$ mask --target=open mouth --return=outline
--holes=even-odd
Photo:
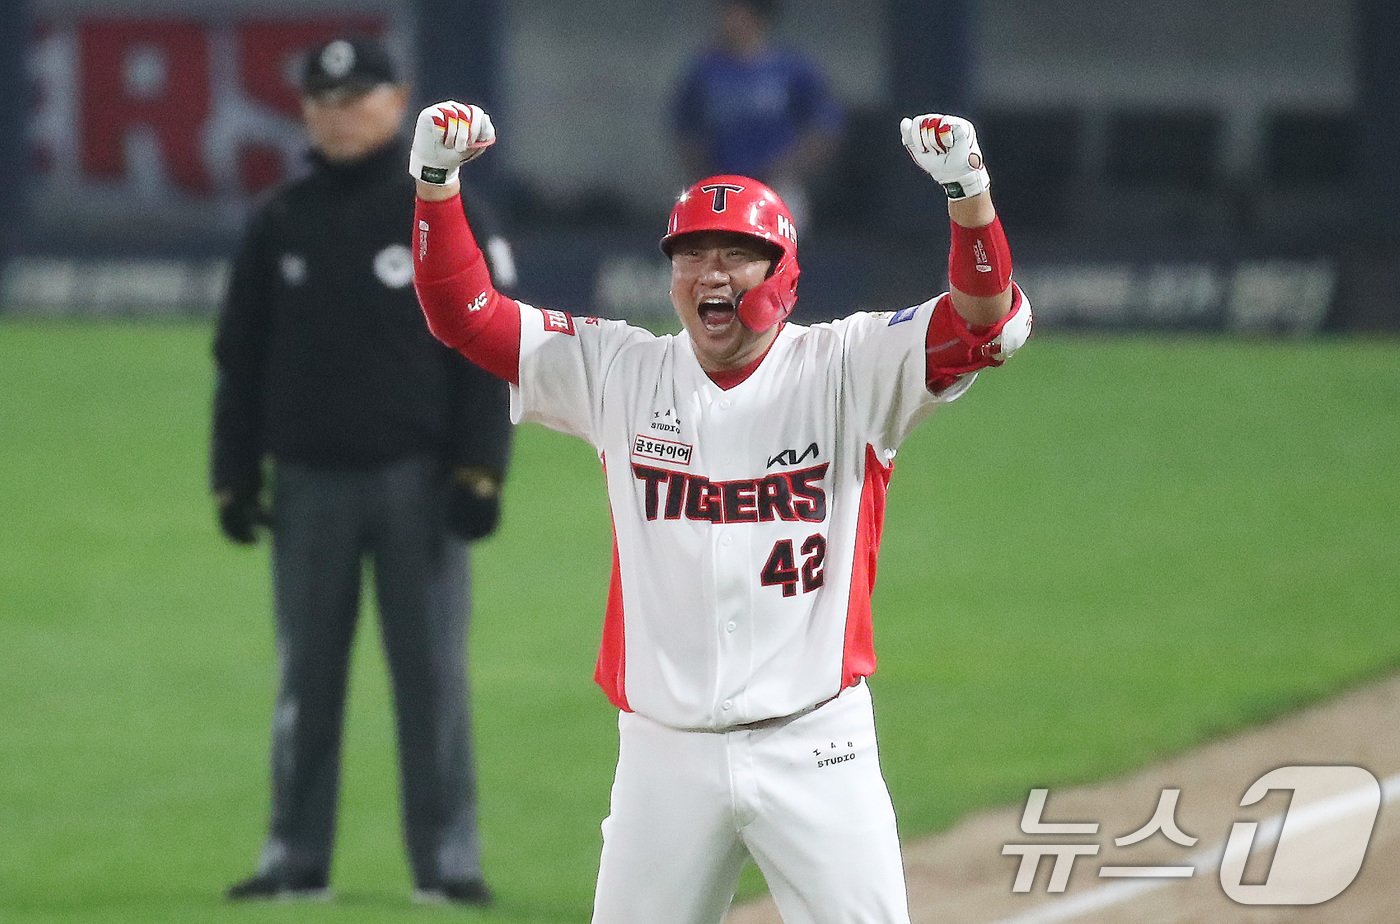
[[[698,307],[698,314],[701,322],[707,331],[719,331],[727,327],[735,320],[737,312],[735,304],[727,298],[716,296],[709,296],[702,300]]]

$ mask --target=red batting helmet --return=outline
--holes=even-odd
[[[700,180],[681,194],[670,214],[667,233],[660,241],[661,250],[669,256],[675,239],[685,234],[707,231],[735,232],[761,240],[781,252],[763,282],[740,295],[737,310],[738,320],[753,331],[764,331],[786,318],[795,306],[799,273],[797,258],[797,232],[789,209],[771,188],[751,178],[734,175],[717,175]]]

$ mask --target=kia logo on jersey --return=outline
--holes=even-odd
[[[809,458],[816,458],[819,454],[818,444],[814,441],[799,454],[796,450],[791,448],[783,450],[768,459],[766,468],[771,468],[777,465],[795,465]]]
[[[719,183],[721,184],[709,184],[701,187],[702,192],[712,193],[712,210],[718,213],[727,210],[727,196],[729,192],[742,192],[745,187],[737,185]]]

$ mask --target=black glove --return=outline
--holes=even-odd
[[[499,524],[501,501],[499,476],[488,470],[470,467],[458,467],[453,470],[447,505],[447,524],[452,533],[465,540],[472,541],[486,538],[494,532]]]
[[[216,493],[217,512],[220,529],[229,540],[240,545],[254,544],[257,540],[256,527],[269,524],[269,517],[261,507],[257,496],[224,490]]]

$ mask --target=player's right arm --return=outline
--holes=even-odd
[[[496,290],[485,258],[466,219],[461,201],[460,166],[483,152],[496,138],[489,116],[477,106],[448,101],[423,109],[417,118],[408,171],[415,178],[417,194],[413,243],[415,288],[429,328],[437,339],[458,351],[487,371],[516,385],[520,381],[520,304]]]
[[[512,420],[532,421],[588,440],[601,449],[602,386],[619,355],[631,344],[656,339],[648,332],[621,322],[589,318],[577,325],[566,311],[536,308],[513,300],[496,290],[484,257],[462,212],[458,168],[494,143],[495,131],[488,116],[478,107],[449,101],[425,108],[417,119],[409,169],[418,184],[413,247],[416,290],[432,335],[484,369],[511,383]]]

